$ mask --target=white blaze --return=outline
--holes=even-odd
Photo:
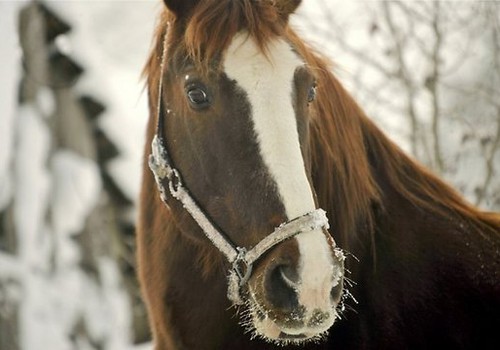
[[[289,219],[296,218],[314,210],[315,205],[311,188],[306,175],[304,162],[301,151],[295,113],[293,106],[294,73],[303,63],[292,50],[289,44],[282,40],[276,40],[270,44],[267,58],[262,54],[252,39],[248,39],[247,35],[241,33],[236,35],[228,49],[225,57],[224,68],[228,77],[235,80],[239,87],[245,91],[251,107],[253,123],[262,158],[277,186],[278,191]],[[331,306],[329,294],[332,287],[333,273],[332,257],[326,238],[320,229],[296,236],[300,253],[300,275],[301,283],[298,288],[298,300],[310,313],[315,309],[328,310]]]

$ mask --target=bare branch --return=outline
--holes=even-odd
[[[494,160],[496,156],[497,152],[500,148],[500,108],[497,109],[498,114],[496,134],[493,140],[490,151],[486,158],[486,173],[484,181],[478,192],[477,191],[476,205],[480,205],[486,197],[488,188],[489,188],[495,172]]]
[[[440,20],[440,14],[441,10],[439,1],[434,3],[434,13],[432,22],[432,26],[435,38],[433,49],[432,62],[431,60],[432,70],[431,76],[429,76],[426,83],[426,87],[431,94],[432,108],[432,132],[434,149],[433,150],[434,162],[436,169],[440,172],[444,171],[444,166],[441,153],[439,128],[440,126],[440,110],[438,85],[437,83],[440,79],[440,67],[441,63],[440,60],[442,41],[443,40],[439,24]]]

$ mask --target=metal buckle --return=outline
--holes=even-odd
[[[167,176],[169,189],[172,195],[174,196],[178,194],[179,194],[180,190],[182,187],[182,182],[180,174],[177,169],[173,168],[171,168]]]
[[[240,247],[236,247],[238,254],[232,265],[234,271],[238,277],[239,281],[239,286],[241,287],[247,283],[252,273],[253,264],[248,264],[245,258],[247,251],[245,248]]]

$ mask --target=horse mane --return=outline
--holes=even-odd
[[[152,71],[158,68],[162,39],[167,27],[171,27],[174,22],[181,21],[182,32],[171,35],[167,41],[173,42],[177,37],[179,49],[183,50],[188,58],[205,71],[209,68],[210,63],[217,60],[220,54],[226,50],[235,34],[244,28],[248,31],[248,36],[254,40],[258,47],[263,53],[267,53],[267,46],[271,39],[281,36],[285,30],[287,19],[282,10],[276,7],[273,0],[256,1],[250,0],[205,0],[198,3],[187,20],[183,19],[177,19],[175,15],[166,8],[160,15],[160,20],[154,36],[154,49],[146,65],[144,72],[144,76],[151,76]]]
[[[500,214],[481,211],[466,201],[463,196],[429,170],[407,155],[380,130],[366,115],[333,74],[333,68],[330,61],[310,48],[290,30],[289,37],[316,76],[318,84],[318,95],[314,105],[315,113],[312,125],[313,175],[320,205],[331,212],[334,231],[339,236],[345,247],[349,250],[349,242],[358,239],[357,234],[361,230],[368,234],[374,246],[374,207],[384,210],[384,192],[379,186],[379,179],[383,177],[391,189],[418,209],[450,221],[457,221],[480,233],[488,232],[498,235],[500,231]]]
[[[312,110],[311,132],[312,170],[313,181],[320,205],[328,212],[334,233],[344,243],[354,240],[357,232],[368,232],[373,241],[374,207],[383,208],[383,194],[375,177],[377,172],[386,179],[394,191],[418,208],[447,217],[457,216],[477,228],[498,231],[500,215],[482,212],[466,202],[455,190],[409,157],[373,124],[333,74],[331,62],[304,43],[300,37],[287,25],[287,20],[272,1],[232,0],[207,0],[199,3],[187,21],[181,24],[182,32],[168,33],[176,19],[174,14],[165,9],[161,15],[154,39],[153,49],[143,73],[147,78],[151,111],[155,108],[160,71],[160,62],[164,36],[167,30],[167,47],[175,42],[200,69],[204,70],[225,51],[234,35],[242,29],[247,29],[249,39],[254,40],[262,53],[266,54],[267,46],[273,39],[284,36],[304,60],[316,78],[318,87],[317,98],[311,106]]]

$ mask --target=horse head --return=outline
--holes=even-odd
[[[301,1],[202,1],[164,0],[171,14],[161,51],[161,69],[158,79],[157,114],[158,122],[157,135],[161,142],[152,158],[154,169],[166,164],[165,173],[176,174],[164,184],[161,174],[155,173],[164,198],[185,238],[197,244],[214,244],[227,258],[225,264],[236,284],[230,285],[230,298],[233,303],[245,303],[249,310],[246,324],[260,336],[275,343],[300,343],[320,338],[334,324],[343,289],[343,255],[328,232],[327,219],[319,209],[311,177],[310,123],[311,117],[310,106],[315,103],[316,87],[314,74],[286,36],[288,18]]]

